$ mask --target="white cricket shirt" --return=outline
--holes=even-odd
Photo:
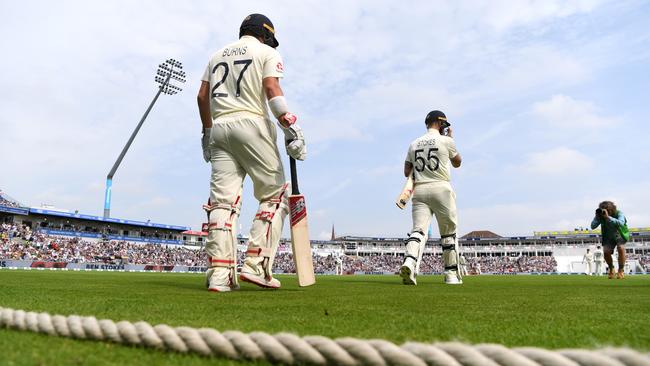
[[[451,163],[450,159],[455,157],[458,153],[453,139],[447,136],[440,135],[439,131],[434,129],[429,129],[426,134],[416,139],[410,144],[406,158],[406,162],[413,164],[414,180],[415,183],[424,183],[442,181],[450,181],[450,169]]]
[[[243,36],[238,40],[222,48],[212,55],[201,80],[209,82],[211,99],[211,115],[213,120],[226,114],[245,111],[265,117],[268,115],[267,99],[262,86],[262,80],[267,77],[283,78],[283,63],[279,52],[251,36]]]

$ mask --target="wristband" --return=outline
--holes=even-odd
[[[277,118],[278,118],[285,114],[289,112],[285,97],[283,96],[277,96],[272,98],[268,101],[268,103],[271,111],[273,115]]]

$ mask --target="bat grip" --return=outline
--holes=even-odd
[[[289,157],[290,161],[291,184],[292,194],[293,195],[298,195],[300,194],[298,185],[297,172],[296,165],[296,161],[293,157]]]

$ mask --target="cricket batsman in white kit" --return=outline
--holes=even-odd
[[[284,71],[282,59],[276,48],[279,44],[275,36],[275,27],[265,15],[251,14],[245,18],[240,27],[239,40],[225,46],[212,55],[204,73],[197,99],[203,127],[202,148],[205,161],[211,163],[210,199],[204,207],[208,215],[208,238],[206,244],[208,263],[206,282],[209,291],[226,292],[239,288],[237,276],[236,228],[241,204],[242,183],[247,174],[251,177],[259,207],[252,224],[248,248],[239,279],[266,288],[280,288],[280,282],[272,276],[272,268],[284,221],[288,213],[288,187],[276,141],[276,126],[268,117],[269,108],[284,133],[287,153],[298,161],[306,158],[306,146],[301,128],[296,123],[297,118],[291,114],[279,83]]]
[[[450,184],[450,165],[456,168],[461,166],[461,156],[457,151],[450,126],[444,113],[436,110],[429,113],[425,119],[427,130],[426,134],[418,138],[410,144],[404,166],[404,173],[406,177],[412,176],[414,184],[412,200],[412,210],[413,226],[406,244],[405,260],[399,271],[405,285],[417,285],[416,276],[427,240],[426,231],[435,215],[441,237],[444,266],[444,278],[446,284],[463,284],[459,266],[459,251],[456,231],[457,223],[456,196]]]
[[[592,275],[593,271],[593,261],[594,257],[593,253],[590,252],[590,249],[587,249],[582,261],[583,264],[586,263],[586,269],[585,273],[590,276]]]
[[[465,256],[464,255],[460,255],[459,259],[461,276],[467,276],[468,274],[467,265],[467,261]]]
[[[597,276],[601,276],[603,271],[602,272],[604,260],[604,253],[600,245],[599,244],[594,252],[595,271],[595,275]]]

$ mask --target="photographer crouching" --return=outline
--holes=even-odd
[[[627,225],[627,221],[623,213],[617,209],[616,205],[610,201],[602,201],[596,210],[596,214],[591,224],[591,228],[594,229],[601,225],[601,234],[605,260],[608,266],[608,278],[612,280],[615,276],[619,279],[624,278],[624,268],[626,260],[625,244],[629,239],[629,231]],[[618,255],[618,273],[615,275],[612,257],[613,251],[617,247]]]

